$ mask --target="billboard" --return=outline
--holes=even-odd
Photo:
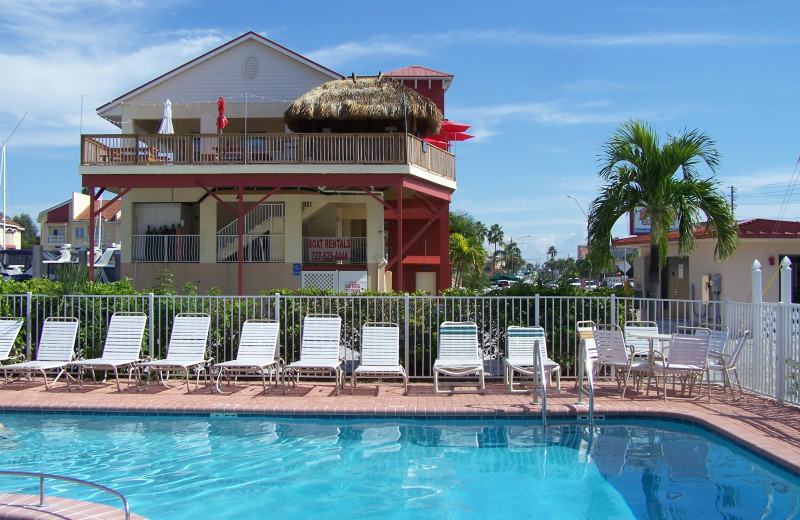
[[[630,213],[630,234],[632,235],[651,234],[651,221],[648,214],[644,208],[637,208]],[[672,225],[668,231],[675,231],[679,229],[679,222],[677,216],[673,220]]]

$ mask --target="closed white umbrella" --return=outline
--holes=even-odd
[[[171,103],[169,99],[167,99],[164,104],[164,109],[163,116],[158,132],[160,134],[173,134],[174,132],[172,118],[172,112]]]

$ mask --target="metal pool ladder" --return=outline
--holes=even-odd
[[[45,506],[44,479],[51,479],[69,482],[94,488],[107,493],[114,495],[122,501],[125,515],[125,520],[130,520],[130,510],[129,505],[126,499],[122,494],[107,487],[80,479],[43,473],[15,471],[0,471],[0,475],[8,476],[27,477],[39,478],[39,507]]]
[[[534,369],[535,375],[536,373],[541,384],[541,389],[537,389],[535,383],[535,377],[532,392],[534,396],[533,401],[529,404],[538,405],[539,403],[537,399],[541,397],[542,417],[542,423],[543,427],[547,427],[547,397],[546,382],[543,361],[538,338],[534,343],[533,361]]]
[[[597,358],[597,353],[592,334],[588,331],[579,333],[581,336],[581,346],[579,362],[579,371],[577,384],[579,395],[579,401],[574,404],[579,405],[586,405],[584,399],[584,395],[588,395],[589,399],[589,420],[590,428],[594,428],[594,365]],[[584,374],[587,380],[588,388],[584,388],[583,382]],[[578,328],[580,329],[582,324],[590,322],[578,322]]]

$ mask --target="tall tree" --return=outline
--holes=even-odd
[[[502,254],[507,270],[511,270],[508,274],[514,275],[515,270],[524,264],[521,254],[521,251],[516,241],[512,241],[502,244],[503,247]]]
[[[497,253],[497,247],[504,239],[504,233],[501,226],[498,224],[493,224],[489,229],[487,235],[487,242],[492,245],[494,245],[494,252],[492,258],[492,275],[494,275],[496,271]]]
[[[29,214],[25,213],[21,213],[12,218],[13,221],[21,225],[24,229],[21,235],[21,248],[28,249],[39,244],[39,237],[38,226]]]
[[[478,271],[482,270],[486,257],[486,252],[483,247],[483,243],[475,236],[467,237],[459,233],[450,233],[450,256],[454,266],[456,275],[454,282],[457,288],[462,286],[462,282],[465,278],[465,272],[470,271]]]
[[[557,254],[557,250],[554,245],[553,247],[552,245],[548,248],[547,253],[548,257],[549,256],[551,261],[555,260],[555,258]]]
[[[648,297],[661,298],[660,272],[666,264],[668,247],[668,235],[673,222],[677,219],[679,232],[679,255],[686,256],[694,249],[696,242],[695,230],[705,221],[705,233],[716,233],[715,259],[725,260],[734,254],[739,244],[737,224],[729,203],[721,193],[714,177],[720,159],[713,140],[697,130],[686,131],[676,136],[669,135],[666,143],[662,147],[654,130],[643,121],[629,120],[619,126],[603,148],[600,160],[602,167],[598,174],[606,183],[590,207],[589,249],[598,261],[605,265],[611,261],[611,230],[620,217],[641,208],[651,222],[650,260],[648,272]],[[704,164],[713,172],[710,178],[698,178],[697,166],[700,162]]]

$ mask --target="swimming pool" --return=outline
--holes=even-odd
[[[301,419],[297,418],[35,414],[0,413],[2,469],[46,472],[89,480],[115,489],[128,497],[132,511],[151,519],[212,518],[486,518],[611,518],[786,518],[799,513],[800,479],[700,429],[676,423],[638,420],[608,421],[592,430],[582,423],[555,424],[543,429],[538,421],[510,420]],[[68,485],[48,483],[48,493],[118,506],[112,497]],[[36,494],[35,482],[5,477],[0,490]]]

